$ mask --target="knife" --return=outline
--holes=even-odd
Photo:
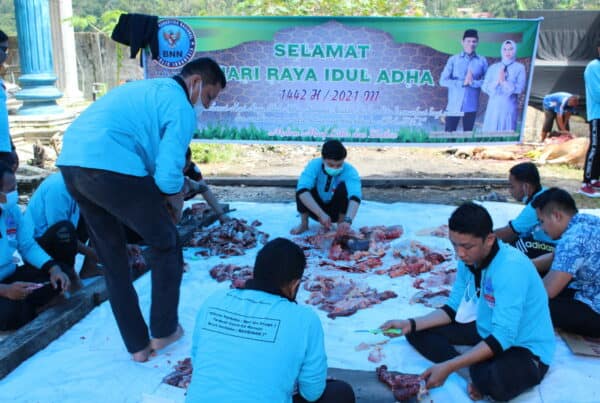
[[[402,330],[393,328],[385,330],[378,328],[376,329],[365,329],[355,330],[355,333],[364,333],[379,334],[381,333],[385,334],[389,334],[402,335]]]

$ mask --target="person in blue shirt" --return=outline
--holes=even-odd
[[[244,289],[231,289],[218,291],[206,299],[197,314],[192,344],[191,358],[193,367],[193,376],[187,392],[186,402],[193,403],[235,402],[240,403],[271,402],[287,403],[320,402],[352,403],[356,400],[351,386],[341,381],[327,381],[327,359],[324,347],[324,335],[319,317],[310,307],[296,304],[296,297],[306,265],[306,259],[301,248],[288,239],[276,238],[265,245],[257,254],[253,271],[253,278],[247,281]]]
[[[78,205],[87,226],[91,241],[103,266],[110,304],[126,347],[135,361],[143,362],[148,360],[152,350],[159,350],[179,339],[184,334],[178,320],[179,289],[183,270],[183,261],[181,245],[175,225],[182,216],[185,154],[197,126],[195,104],[208,108],[227,83],[224,74],[214,59],[200,58],[185,65],[179,74],[171,78],[152,79],[130,82],[113,89],[90,106],[69,126],[64,135],[62,151],[56,162],[62,173],[67,189]],[[139,234],[148,246],[147,261],[152,277],[150,332],[141,312],[129,270],[126,239],[124,225]]]
[[[479,400],[485,395],[500,401],[510,400],[541,382],[551,363],[555,348],[555,338],[549,311],[547,297],[542,280],[530,260],[518,250],[498,240],[492,230],[492,219],[483,206],[466,202],[454,211],[449,220],[449,237],[459,260],[456,279],[446,305],[424,316],[402,320],[391,320],[380,326],[384,331],[392,328],[401,329],[408,342],[424,356],[436,364],[426,370],[421,376],[426,379],[428,388],[441,386],[449,375],[455,371],[469,379],[468,392],[472,400]],[[471,349],[460,355],[454,345],[472,345]],[[468,367],[468,374],[463,373]]]
[[[589,197],[600,197],[600,97],[600,36],[596,41],[596,45],[598,57],[587,65],[584,74],[586,97],[586,101],[587,119],[589,123],[590,141],[586,155],[584,167],[583,183],[579,191],[579,193]]]
[[[543,110],[545,115],[545,119],[542,127],[541,138],[541,142],[545,141],[548,136],[552,131],[555,119],[559,130],[559,131],[567,133],[570,131],[569,118],[575,112],[579,102],[579,96],[571,94],[567,92],[557,92],[546,95],[543,99]]]
[[[462,116],[463,131],[472,131],[479,106],[479,98],[481,89],[488,66],[486,58],[476,53],[476,49],[479,41],[477,29],[467,29],[463,35],[462,43],[463,51],[449,58],[441,74],[440,85],[448,88],[448,100],[445,117],[445,132],[455,132]]]
[[[531,205],[532,201],[546,190],[542,187],[539,172],[535,164],[528,162],[525,162],[514,165],[510,170],[508,179],[510,187],[509,191],[514,199],[526,205],[516,218],[512,220],[505,226],[494,230],[494,232],[499,239],[516,247],[528,256],[529,258],[534,259],[553,252],[555,241],[550,238],[542,229],[538,220],[535,210]]]
[[[515,132],[518,118],[518,105],[519,97],[524,91],[527,78],[524,65],[516,60],[517,48],[516,43],[511,40],[507,40],[502,43],[501,50],[501,60],[490,66],[486,73],[483,85],[482,90],[490,96],[486,108],[482,131],[485,132],[501,132],[506,131]]]
[[[548,293],[551,318],[555,326],[566,331],[590,337],[600,337],[600,230],[600,217],[579,213],[571,195],[563,189],[551,188],[534,200],[533,204],[543,228],[551,238],[558,240],[550,270],[544,278],[544,285]]]
[[[13,168],[13,172],[16,172],[19,162],[18,156],[11,138],[10,134],[8,117],[6,89],[2,80],[0,78],[0,160]],[[8,36],[0,29],[0,69],[8,57]]]
[[[24,214],[24,218],[34,229],[34,238],[43,249],[54,259],[66,263],[69,268],[67,272],[73,284],[77,284],[79,280],[74,270],[76,253],[81,253],[97,262],[97,257],[95,251],[81,241],[77,229],[80,222],[80,212],[76,202],[68,192],[61,173],[57,172],[49,176],[40,184],[31,197]]]
[[[33,228],[23,218],[20,208],[17,204],[18,198],[16,187],[16,178],[11,168],[4,163],[0,163],[0,330],[15,330],[35,318],[38,310],[65,291],[69,290],[70,280],[60,267],[65,263],[52,260],[36,242],[33,236]],[[24,260],[24,264],[17,267],[13,257],[16,250]]]
[[[328,230],[333,223],[338,223],[338,233],[347,233],[358,211],[362,196],[360,176],[355,168],[345,161],[347,154],[347,150],[339,140],[328,140],[322,145],[321,158],[316,158],[308,163],[298,180],[296,191],[296,199],[297,209],[301,216],[301,223],[290,231],[294,235],[302,233],[308,230],[308,216],[318,221]]]

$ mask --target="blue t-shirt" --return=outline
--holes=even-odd
[[[550,238],[543,230],[537,216],[535,208],[532,207],[531,203],[540,195],[548,189],[542,188],[539,192],[535,193],[517,217],[509,222],[509,224],[513,231],[518,234],[522,238],[531,235],[534,240],[541,241],[547,243],[554,244],[557,242]]]
[[[11,152],[11,139],[9,127],[8,115],[6,90],[4,84],[2,80],[0,80],[0,152]]]
[[[192,403],[234,402],[239,403],[274,402],[282,403],[291,402],[295,384],[301,396],[310,401],[317,400],[324,391],[327,371],[327,360],[324,348],[324,337],[321,323],[315,312],[310,307],[297,305],[280,296],[254,290],[227,290],[214,293],[203,303],[197,316],[192,343],[193,378],[188,389],[186,401]]]
[[[65,132],[62,151],[56,163],[57,166],[74,166],[99,169],[140,177],[152,175],[156,184],[162,193],[171,194],[179,192],[183,186],[183,172],[186,151],[197,127],[195,113],[184,89],[178,82],[171,78],[159,78],[136,81],[124,84],[112,90],[88,107],[69,127]]]
[[[543,99],[543,107],[545,110],[549,110],[561,115],[568,111],[569,112],[574,112],[575,108],[567,105],[568,98],[572,96],[572,94],[565,92],[558,92],[546,95]]]
[[[60,221],[69,221],[77,228],[80,215],[78,205],[68,192],[61,173],[59,172],[48,176],[40,185],[33,194],[24,214],[26,220],[30,222],[34,229],[34,237],[37,238],[42,236],[48,228]]]
[[[531,260],[518,250],[499,241],[499,250],[488,266],[482,270],[481,283],[481,294],[478,300],[476,325],[479,335],[484,339],[491,335],[495,338],[504,350],[514,347],[524,347],[539,357],[541,361],[548,365],[551,363],[555,348],[555,338],[548,305],[548,297],[542,281]],[[475,277],[462,261],[459,260],[456,279],[447,302],[448,306],[456,312],[467,287],[476,290]]]
[[[554,253],[554,258],[550,270],[554,270],[568,273],[573,276],[569,287],[576,290],[574,298],[588,305],[596,312],[600,313],[600,217],[580,213],[573,216],[557,244]]]
[[[318,192],[320,198],[326,203],[330,202],[333,197],[336,188],[343,182],[346,187],[349,200],[353,198],[360,201],[362,196],[361,189],[361,182],[360,177],[357,171],[351,164],[344,162],[342,172],[336,176],[331,176],[326,173],[324,169],[324,164],[322,158],[315,158],[307,164],[298,181],[296,191],[308,190],[309,191],[315,188]]]
[[[39,269],[46,263],[52,259],[38,244],[33,237],[33,227],[25,221],[18,205],[13,205],[0,211],[0,281],[15,273],[16,265],[13,259],[14,252],[18,250],[19,254],[29,263]]]

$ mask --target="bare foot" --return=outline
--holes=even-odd
[[[298,235],[308,230],[308,225],[303,223],[302,223],[296,227],[295,227],[289,232],[293,235]]]
[[[137,362],[147,362],[153,351],[151,347],[151,344],[148,344],[145,348],[137,352],[132,354],[132,359]]]
[[[473,383],[469,383],[467,389],[468,394],[472,401],[478,401],[483,399],[483,396],[479,391],[474,385]]]
[[[177,341],[183,336],[184,332],[183,328],[179,324],[176,330],[170,335],[166,337],[160,338],[155,338],[151,339],[150,345],[152,349],[156,351],[160,350]]]

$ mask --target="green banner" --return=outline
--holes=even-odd
[[[159,23],[159,58],[155,61],[146,56],[145,71],[147,78],[173,76],[186,63],[198,57],[211,57],[221,65],[228,84],[208,111],[198,106],[198,139],[209,141],[290,142],[321,142],[327,138],[337,138],[346,142],[419,144],[470,143],[503,143],[520,141],[524,127],[526,106],[530,88],[539,20],[519,20],[362,17],[182,17],[161,19]]]

